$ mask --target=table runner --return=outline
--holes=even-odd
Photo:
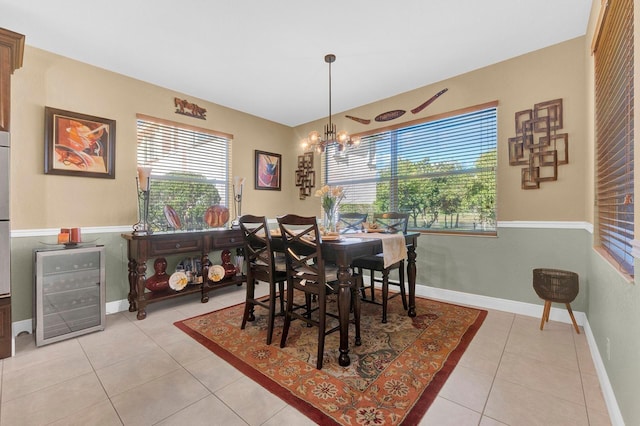
[[[393,234],[377,233],[355,233],[351,234],[343,234],[343,237],[350,238],[375,239],[381,240],[383,249],[382,251],[384,262],[384,267],[386,268],[402,260],[407,259],[407,251],[404,234],[400,233]]]

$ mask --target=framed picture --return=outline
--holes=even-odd
[[[45,173],[72,176],[104,178],[115,179],[115,120],[107,119],[53,108],[45,106]]]
[[[255,189],[262,190],[281,190],[281,155],[257,150],[255,150]]]

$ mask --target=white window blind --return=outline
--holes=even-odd
[[[633,78],[634,72],[633,0],[619,0],[603,4],[605,11],[594,49],[595,63],[595,88],[597,187],[597,243],[618,262],[620,267],[630,275],[634,274],[634,261],[631,253],[634,236],[634,92]]]
[[[325,182],[330,185],[342,185],[346,191],[346,196],[341,205],[340,211],[376,213],[395,211],[410,213],[409,228],[420,231],[466,233],[495,233],[497,110],[493,105],[466,109],[459,113],[453,113],[446,117],[386,130],[363,136],[360,147],[342,152],[337,151],[335,145],[330,146],[324,159]]]
[[[150,185],[150,222],[154,230],[166,230],[169,225],[165,217],[165,205],[170,207],[178,214],[183,229],[202,229],[207,227],[204,220],[205,211],[212,205],[227,205],[229,198],[228,190],[230,181],[231,145],[232,136],[195,127],[139,115],[137,122],[137,156],[138,164],[152,166]]]

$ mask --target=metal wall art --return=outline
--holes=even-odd
[[[562,98],[549,101],[535,104],[533,109],[520,111],[515,113],[515,126],[516,136],[508,139],[509,164],[513,166],[526,165],[521,170],[521,189],[540,189],[540,182],[558,180],[558,166],[568,164],[569,159],[568,148],[568,134],[557,132],[563,128]]]
[[[204,120],[206,120],[206,114],[207,110],[193,103],[188,102],[188,100],[175,97],[174,100],[174,105],[176,109],[175,113],[192,117]]]
[[[311,191],[315,184],[315,173],[313,169],[313,152],[308,152],[298,156],[298,167],[295,174],[296,180],[296,186],[299,187],[299,198],[302,200],[311,195]]]

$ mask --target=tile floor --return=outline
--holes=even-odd
[[[0,425],[299,425],[312,424],[308,419],[197,343],[172,324],[176,321],[244,301],[244,288],[232,287],[213,293],[208,304],[202,304],[196,295],[150,305],[147,320],[137,321],[134,313],[124,312],[107,316],[106,330],[36,349],[32,335],[18,336],[16,343],[16,356],[1,361],[1,386]],[[541,333],[538,319],[491,310],[482,327],[422,421],[420,425],[609,425],[610,421],[584,334],[577,335],[569,324],[550,322]],[[267,286],[257,286],[263,292]]]

